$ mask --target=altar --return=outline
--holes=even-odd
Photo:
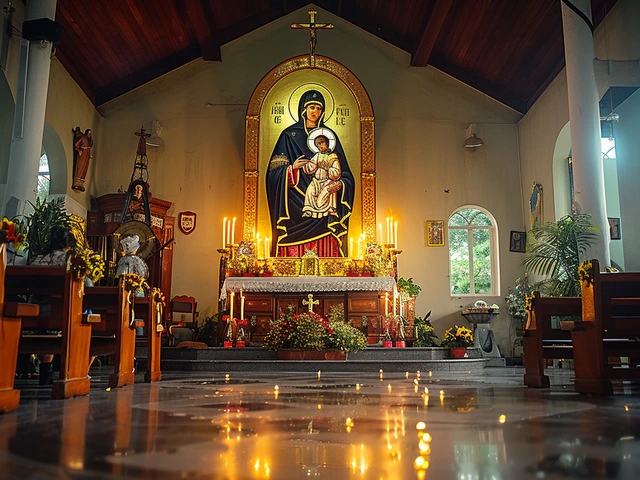
[[[249,319],[255,316],[251,331],[251,342],[261,344],[270,327],[270,322],[276,319],[280,311],[287,311],[291,306],[297,314],[310,309],[326,318],[333,307],[340,304],[344,306],[345,320],[365,334],[370,345],[378,342],[382,333],[382,319],[390,307],[390,299],[395,286],[395,280],[390,277],[330,277],[300,276],[298,277],[229,277],[224,280],[219,299],[226,301],[229,309],[232,302],[234,312],[243,312],[243,317]]]

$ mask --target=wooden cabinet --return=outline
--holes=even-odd
[[[375,292],[325,292],[314,294],[313,300],[320,302],[314,306],[314,310],[327,319],[332,307],[341,304],[345,306],[345,318],[353,325],[361,330],[367,337],[370,344],[377,343],[380,338],[380,316],[384,314],[384,293]],[[306,294],[289,293],[285,294],[273,293],[245,293],[245,304],[244,317],[250,319],[252,315],[256,317],[256,325],[252,329],[252,342],[261,344],[269,330],[271,321],[277,319],[280,311],[287,312],[291,306],[295,313],[308,311],[308,306],[302,303],[308,298]],[[240,304],[239,295],[235,295],[234,312],[240,312]],[[220,322],[219,341],[222,341],[224,333],[224,322]]]
[[[87,227],[87,240],[92,249],[100,253],[107,264],[107,274],[99,285],[116,285],[115,276],[117,256],[113,233],[120,225],[121,217],[126,197],[126,193],[115,193],[101,196],[96,199],[97,206],[88,214]],[[152,224],[151,228],[157,238],[156,253],[146,259],[149,269],[149,276],[148,283],[161,289],[167,299],[171,298],[171,286],[173,251],[172,241],[164,249],[159,250],[161,246],[173,239],[174,233],[175,218],[166,214],[171,206],[171,202],[150,196],[149,200]],[[142,203],[131,202],[130,209],[134,219],[144,221]]]

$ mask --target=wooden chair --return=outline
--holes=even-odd
[[[179,328],[186,328],[192,331],[192,334],[190,340],[194,340],[197,332],[197,303],[194,297],[182,295],[178,296],[174,296],[171,302],[171,317],[167,328],[170,339],[170,344],[175,344],[174,329]]]

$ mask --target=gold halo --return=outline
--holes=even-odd
[[[120,244],[120,238],[134,235],[138,235],[140,242],[140,246],[136,254],[138,256],[145,259],[154,251],[156,237],[149,225],[143,222],[135,220],[131,220],[121,225],[115,230],[113,234],[116,238],[116,249],[119,254],[123,256],[123,250]]]
[[[322,135],[326,136],[329,141],[329,151],[332,152],[335,150],[336,143],[336,136],[334,132],[327,127],[321,127],[310,130],[307,141],[307,145],[313,153],[317,153],[320,151],[315,144],[315,140],[317,136]]]
[[[299,117],[298,113],[300,98],[307,90],[318,90],[324,96],[325,104],[325,108],[323,114],[323,121],[325,125],[334,113],[335,100],[331,92],[325,86],[315,83],[305,83],[293,90],[289,98],[288,105],[290,115],[294,123],[298,121]],[[300,90],[304,90],[301,93]]]

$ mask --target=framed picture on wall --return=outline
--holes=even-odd
[[[510,231],[510,244],[509,251],[514,252],[525,253],[526,249],[526,232],[516,231]]]
[[[426,224],[427,246],[444,246],[444,220],[427,220]]]
[[[610,228],[610,236],[611,240],[621,240],[620,218],[608,218],[608,220]]]

